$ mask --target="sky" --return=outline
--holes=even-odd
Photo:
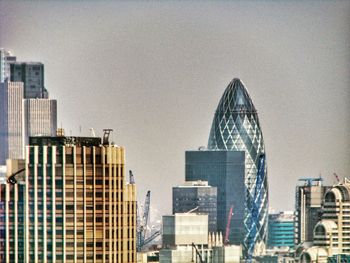
[[[0,0],[0,46],[13,51],[19,61],[39,61],[45,64],[45,85],[53,99],[58,100],[58,125],[63,127],[68,135],[89,136],[91,126],[99,136],[104,128],[114,128],[112,141],[126,148],[126,170],[133,169],[138,191],[138,199],[143,201],[147,190],[151,190],[152,210],[160,214],[171,213],[171,188],[185,181],[185,152],[206,144],[215,110],[226,87],[233,78],[240,78],[245,84],[258,112],[267,154],[270,206],[277,211],[294,209],[294,189],[300,177],[323,177],[326,184],[334,183],[334,171],[341,177],[350,176],[350,1],[208,1],[196,2],[154,1],[141,2],[93,1],[8,1]]]

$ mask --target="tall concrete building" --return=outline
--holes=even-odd
[[[323,197],[325,193],[330,187],[322,185],[322,178],[306,178],[305,180],[300,179],[306,183],[296,187],[295,220],[295,246],[305,242],[311,242],[313,239],[313,231],[315,226],[321,218],[322,214]]]
[[[0,84],[0,165],[6,165],[6,158],[15,159],[23,159],[24,155],[24,130],[23,103],[23,82],[5,82]]]
[[[46,99],[23,99],[23,82],[5,82],[0,84],[0,165],[4,165],[6,163],[6,159],[24,159],[24,148],[28,141],[30,136],[36,136],[40,135],[47,136],[51,136],[55,135],[57,128],[57,104],[56,100]]]
[[[24,175],[23,170],[25,166],[24,160],[15,160],[9,159],[7,162],[7,176],[20,171],[17,178],[18,183],[12,184],[4,182],[0,182],[0,263],[17,262],[25,262],[24,251],[24,227],[25,229],[24,220],[24,200],[25,198],[24,193],[25,189],[24,180]],[[11,252],[6,249],[11,247],[12,247]]]
[[[9,53],[1,49],[3,75],[7,77],[6,81],[0,85],[0,165],[4,165],[7,158],[14,159],[24,159],[24,147],[28,142],[30,136],[36,136],[40,135],[49,136],[54,136],[57,128],[57,104],[56,100],[48,99],[48,93],[44,85],[44,64],[37,62],[32,62],[28,63],[20,62],[15,62],[16,58]],[[21,88],[22,94],[16,92],[14,87]]]
[[[23,103],[24,116],[25,122],[24,130],[25,138],[25,143],[28,144],[28,140],[30,136],[51,136],[55,135],[57,128],[57,101],[50,99],[25,99]]]
[[[39,62],[18,62],[10,64],[10,77],[11,81],[16,82],[24,82],[24,98],[48,98],[48,92],[44,86],[44,65]]]
[[[173,214],[178,213],[184,213],[189,212],[192,210],[197,213],[202,213],[208,215],[208,222],[209,232],[217,232],[217,188],[208,185],[208,182],[200,181],[195,181],[193,182],[186,182],[182,185],[173,188]]]
[[[6,82],[5,81],[6,79],[10,79],[10,63],[12,63],[16,62],[16,58],[10,51],[3,49],[5,48],[0,48],[0,83]]]
[[[232,236],[234,243],[238,242],[243,244],[245,253],[247,256],[257,255],[263,252],[266,246],[268,213],[268,189],[264,142],[256,109],[243,83],[238,79],[233,79],[226,89],[220,101],[215,113],[209,137],[207,150],[189,153],[186,157],[186,180],[203,180],[208,181],[210,185],[218,187],[218,226],[222,227],[226,224],[230,208],[233,204],[234,215],[232,219],[239,223],[236,230],[233,229],[235,224],[233,220],[231,230],[238,232],[239,240]],[[210,172],[205,169],[210,167],[212,160],[226,159],[226,161],[218,162],[217,167]],[[201,155],[206,159],[193,166],[193,161]],[[224,184],[221,180],[228,180]]]
[[[25,172],[24,180],[18,180],[12,184],[8,183],[0,188],[0,203],[4,220],[0,225],[0,229],[8,241],[0,244],[0,254],[2,262],[14,263],[19,262],[136,262],[136,211],[135,184],[126,184],[124,167],[125,163],[124,148],[109,144],[101,145],[101,138],[73,137],[31,137],[30,145],[26,147]]]
[[[350,181],[346,179],[343,182],[336,185],[327,190],[323,198],[323,204],[321,220],[316,224],[313,230],[313,246],[303,249],[302,252],[297,251],[297,255],[300,253],[300,257],[299,258],[301,262],[313,262],[317,263],[328,262],[347,262],[350,258]],[[344,261],[340,260],[346,258]],[[300,251],[303,248],[299,248]]]

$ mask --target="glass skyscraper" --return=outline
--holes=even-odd
[[[204,176],[200,176],[201,170],[197,169],[196,179],[208,180],[211,185],[218,186],[218,195],[224,193],[223,199],[228,200],[233,200],[234,214],[231,224],[235,224],[234,219],[243,221],[242,229],[237,232],[242,233],[240,241],[243,245],[246,255],[260,254],[265,249],[267,236],[268,206],[268,196],[267,171],[265,159],[265,151],[263,138],[256,109],[243,83],[238,79],[233,79],[226,89],[220,101],[215,113],[209,137],[207,152],[218,152],[220,155],[222,151],[231,152],[240,152],[244,153],[244,174],[242,177],[240,173],[231,172],[236,170],[219,171],[226,173],[225,178],[232,178],[226,182],[233,181],[233,185],[229,184],[220,185],[213,182],[216,178],[209,179]],[[219,213],[222,209],[220,203],[220,199],[218,196],[218,224],[219,226],[220,217]],[[237,185],[243,185],[243,190],[239,192],[235,191]],[[186,169],[186,180],[193,179]],[[227,216],[229,204],[226,203],[225,211]],[[215,177],[218,172],[214,172],[208,177]],[[244,202],[237,202],[234,200],[241,200]]]

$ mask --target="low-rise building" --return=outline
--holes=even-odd
[[[277,247],[278,248],[284,247],[293,248],[294,246],[294,211],[286,211],[284,212],[269,214],[268,227],[268,247],[271,248]]]

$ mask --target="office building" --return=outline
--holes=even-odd
[[[5,81],[6,79],[10,80],[10,63],[12,63],[16,62],[16,58],[10,51],[3,49],[5,48],[0,48],[0,83],[6,82]]]
[[[217,188],[208,185],[208,182],[202,181],[195,181],[193,182],[185,182],[182,186],[173,187],[173,214],[178,213],[184,213],[188,212],[193,211],[197,213],[208,214],[209,226],[209,232],[217,232]]]
[[[5,82],[0,84],[0,165],[6,165],[6,158],[15,159],[23,159],[24,155],[24,129],[23,108],[22,104],[23,98],[23,82]]]
[[[30,99],[31,98],[48,98],[48,92],[44,86],[44,65],[39,62],[18,62],[10,64],[10,78],[12,82],[24,82],[24,98]]]
[[[244,230],[245,192],[244,178],[245,174],[245,152],[225,151],[206,151],[200,150],[198,151],[187,151],[185,155],[186,169],[185,167],[186,179],[187,181],[204,180],[208,181],[208,184],[217,188],[217,231],[222,233],[225,237],[226,233],[226,228],[231,207],[233,207],[233,215],[230,223],[229,236],[229,243],[239,245],[242,243],[245,234]]]
[[[73,137],[61,137],[31,137],[30,145],[26,147],[25,176],[12,184],[8,183],[2,188],[0,193],[4,223],[0,225],[0,230],[4,228],[5,242],[1,248],[2,262],[136,262],[136,213],[135,184],[126,184],[124,168],[125,163],[124,148],[107,143],[101,144],[101,138]]]
[[[0,165],[4,165],[7,159],[24,159],[24,145],[27,145],[30,136],[54,136],[57,128],[57,104],[56,100],[48,99],[48,93],[44,86],[44,65],[41,63],[30,63],[17,62],[13,63],[5,63],[7,75],[11,77],[4,83],[0,83]],[[15,60],[15,57],[8,56],[7,60]]]
[[[307,178],[298,180],[305,183],[296,187],[295,218],[295,244],[296,246],[305,242],[311,242],[313,239],[313,231],[315,226],[321,218],[322,212],[322,207],[324,199],[323,197],[329,186],[323,186],[322,182],[322,178]]]
[[[208,215],[192,213],[179,213],[169,216],[163,216],[163,229],[162,231],[163,247],[159,252],[159,263],[186,263],[195,262],[216,263],[235,262],[239,263],[242,257],[242,247],[240,246],[224,245],[222,233],[208,233]]]
[[[287,211],[285,212],[276,213],[272,214],[269,214],[268,227],[268,247],[271,248],[285,248],[283,247],[294,248],[294,211]]]
[[[317,263],[327,262],[329,257],[330,262],[344,258],[349,258],[350,252],[350,181],[346,179],[341,183],[339,183],[326,191],[323,200],[323,206],[321,219],[314,228],[313,235],[313,246],[304,249],[300,255],[301,262],[319,262]]]
[[[0,84],[0,161],[0,165],[4,165],[6,163],[6,159],[24,159],[24,146],[27,145],[30,136],[54,136],[57,128],[57,104],[56,100],[46,99],[23,99],[23,82],[5,82]]]
[[[24,262],[24,220],[24,193],[25,189],[23,172],[19,173],[17,178],[18,182],[15,184],[6,183],[6,181],[0,183],[0,263]],[[9,160],[7,162],[7,176],[22,170],[25,166],[24,160]],[[11,251],[6,249],[12,247]]]
[[[175,215],[163,216],[162,237],[163,243],[163,247],[173,247],[181,245],[188,245],[193,243],[199,245],[208,245],[208,215],[204,214],[186,213],[180,213]]]
[[[235,224],[232,220],[232,233],[237,231],[236,235],[230,236],[230,242],[243,244],[245,253],[249,256],[263,253],[266,245],[267,237],[268,203],[268,190],[264,143],[257,112],[251,99],[243,83],[238,79],[233,79],[226,89],[220,101],[215,113],[209,137],[207,150],[186,153],[186,180],[203,180],[208,181],[210,185],[218,187],[218,227],[222,228],[226,224],[230,208],[233,201],[234,211],[233,220],[240,224],[238,228],[234,230]],[[214,159],[218,154],[217,160],[227,157],[226,161],[218,163],[216,168],[209,173],[206,169],[210,166],[198,159],[205,158],[209,162]],[[225,185],[222,180],[228,180]],[[235,238],[239,235],[239,240]]]
[[[50,99],[25,99],[23,103],[24,116],[25,122],[24,132],[25,136],[25,143],[28,144],[29,137],[34,136],[53,136],[56,134],[57,126],[57,101]]]

